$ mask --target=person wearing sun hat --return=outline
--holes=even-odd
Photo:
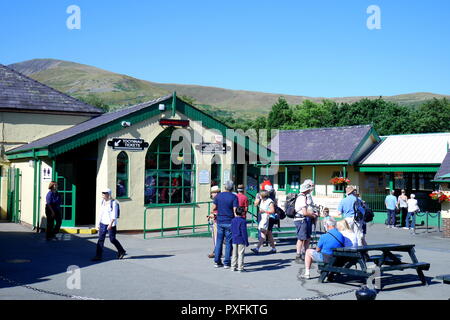
[[[296,256],[295,261],[299,263],[305,259],[305,253],[309,246],[310,241],[312,233],[312,226],[311,219],[317,216],[315,214],[312,210],[314,203],[312,198],[311,193],[314,189],[314,183],[311,179],[307,179],[300,185],[300,191],[295,202],[295,210],[296,214],[293,220],[296,227],[297,238],[296,249]]]

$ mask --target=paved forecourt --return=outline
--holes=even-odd
[[[295,263],[295,245],[292,241],[278,243],[278,252],[274,254],[265,253],[270,249],[262,248],[262,254],[255,256],[248,248],[245,259],[246,273],[239,273],[224,268],[214,269],[212,260],[206,256],[212,249],[212,240],[208,238],[173,238],[144,240],[141,234],[119,234],[118,238],[128,253],[124,260],[117,260],[114,248],[106,239],[104,261],[95,263],[89,260],[95,255],[96,235],[60,235],[60,241],[46,242],[44,234],[37,234],[20,225],[0,222],[0,299],[128,299],[139,300],[143,299],[230,300],[242,299],[259,300],[298,299],[312,298],[356,300],[354,290],[362,284],[356,278],[346,283],[318,283],[317,279],[303,280],[298,278],[303,266]],[[370,225],[368,231],[368,243],[388,243],[415,244],[418,260],[431,263],[431,269],[425,273],[431,283],[428,287],[421,285],[414,269],[401,272],[389,272],[383,281],[384,287],[376,299],[402,300],[419,299],[450,299],[450,286],[432,278],[447,273],[450,262],[450,240],[441,238],[437,232],[427,234],[421,229],[415,237],[404,230],[387,229],[382,225]],[[317,277],[317,266],[312,271],[312,277]]]

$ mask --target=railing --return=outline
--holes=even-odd
[[[153,205],[144,209],[144,226],[143,230],[144,240],[148,237],[145,235],[149,232],[159,231],[161,238],[165,237],[164,232],[177,230],[175,236],[181,236],[180,230],[192,229],[192,234],[196,234],[196,229],[200,227],[207,227],[207,232],[210,232],[210,223],[200,224],[196,224],[196,212],[199,208],[200,205],[207,205],[207,214],[211,213],[211,208],[212,200],[207,202],[198,202],[186,204],[162,205]],[[147,216],[149,211],[153,211],[160,210],[160,226],[157,228],[147,229]],[[181,209],[185,210],[191,208],[192,208],[192,224],[181,224],[180,221],[181,213]],[[177,215],[176,220],[176,225],[165,226],[165,211],[169,211],[168,210],[172,211],[169,215],[173,214],[174,209]],[[207,220],[206,214],[204,217],[205,221]],[[170,236],[174,236],[173,234]]]
[[[441,212],[439,211],[435,213],[433,213],[426,211],[428,212],[422,212],[416,213],[416,218],[415,226],[417,226],[417,217],[421,218],[425,216],[425,221],[426,231],[428,234],[429,224],[429,218],[436,219],[437,217],[437,222],[438,232],[440,232],[441,222]]]

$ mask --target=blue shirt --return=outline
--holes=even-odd
[[[353,217],[355,212],[354,211],[354,204],[357,200],[356,196],[355,196],[352,194],[346,197],[347,198],[342,199],[338,207],[338,211],[341,212],[341,213],[344,218]]]
[[[389,210],[395,210],[396,208],[397,202],[397,198],[393,195],[387,195],[385,199],[386,208]]]
[[[317,247],[321,249],[321,252],[325,254],[332,255],[333,251],[334,248],[338,248],[342,247],[345,243],[345,239],[343,235],[336,229],[331,229],[326,233],[321,236],[319,241],[317,245]]]
[[[215,197],[213,202],[217,207],[217,224],[231,224],[231,222],[234,217],[234,212],[233,208],[238,208],[238,197],[234,194],[230,192],[221,192]]]
[[[47,205],[49,205],[55,210],[60,210],[61,200],[61,198],[58,192],[54,192],[50,191],[47,193],[46,200]]]
[[[233,244],[244,244],[249,247],[247,228],[247,223],[245,218],[241,217],[236,217],[234,218],[233,218],[231,223],[232,241]]]

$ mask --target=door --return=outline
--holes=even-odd
[[[60,194],[62,202],[61,208],[62,222],[62,227],[75,227],[76,205],[76,188],[75,184],[69,182],[65,177],[61,176],[56,172],[56,180],[58,184],[58,191]]]
[[[20,222],[21,216],[21,196],[20,192],[21,180],[21,174],[20,169],[13,168],[9,168],[8,172],[7,209],[7,219],[12,222],[16,223]]]

